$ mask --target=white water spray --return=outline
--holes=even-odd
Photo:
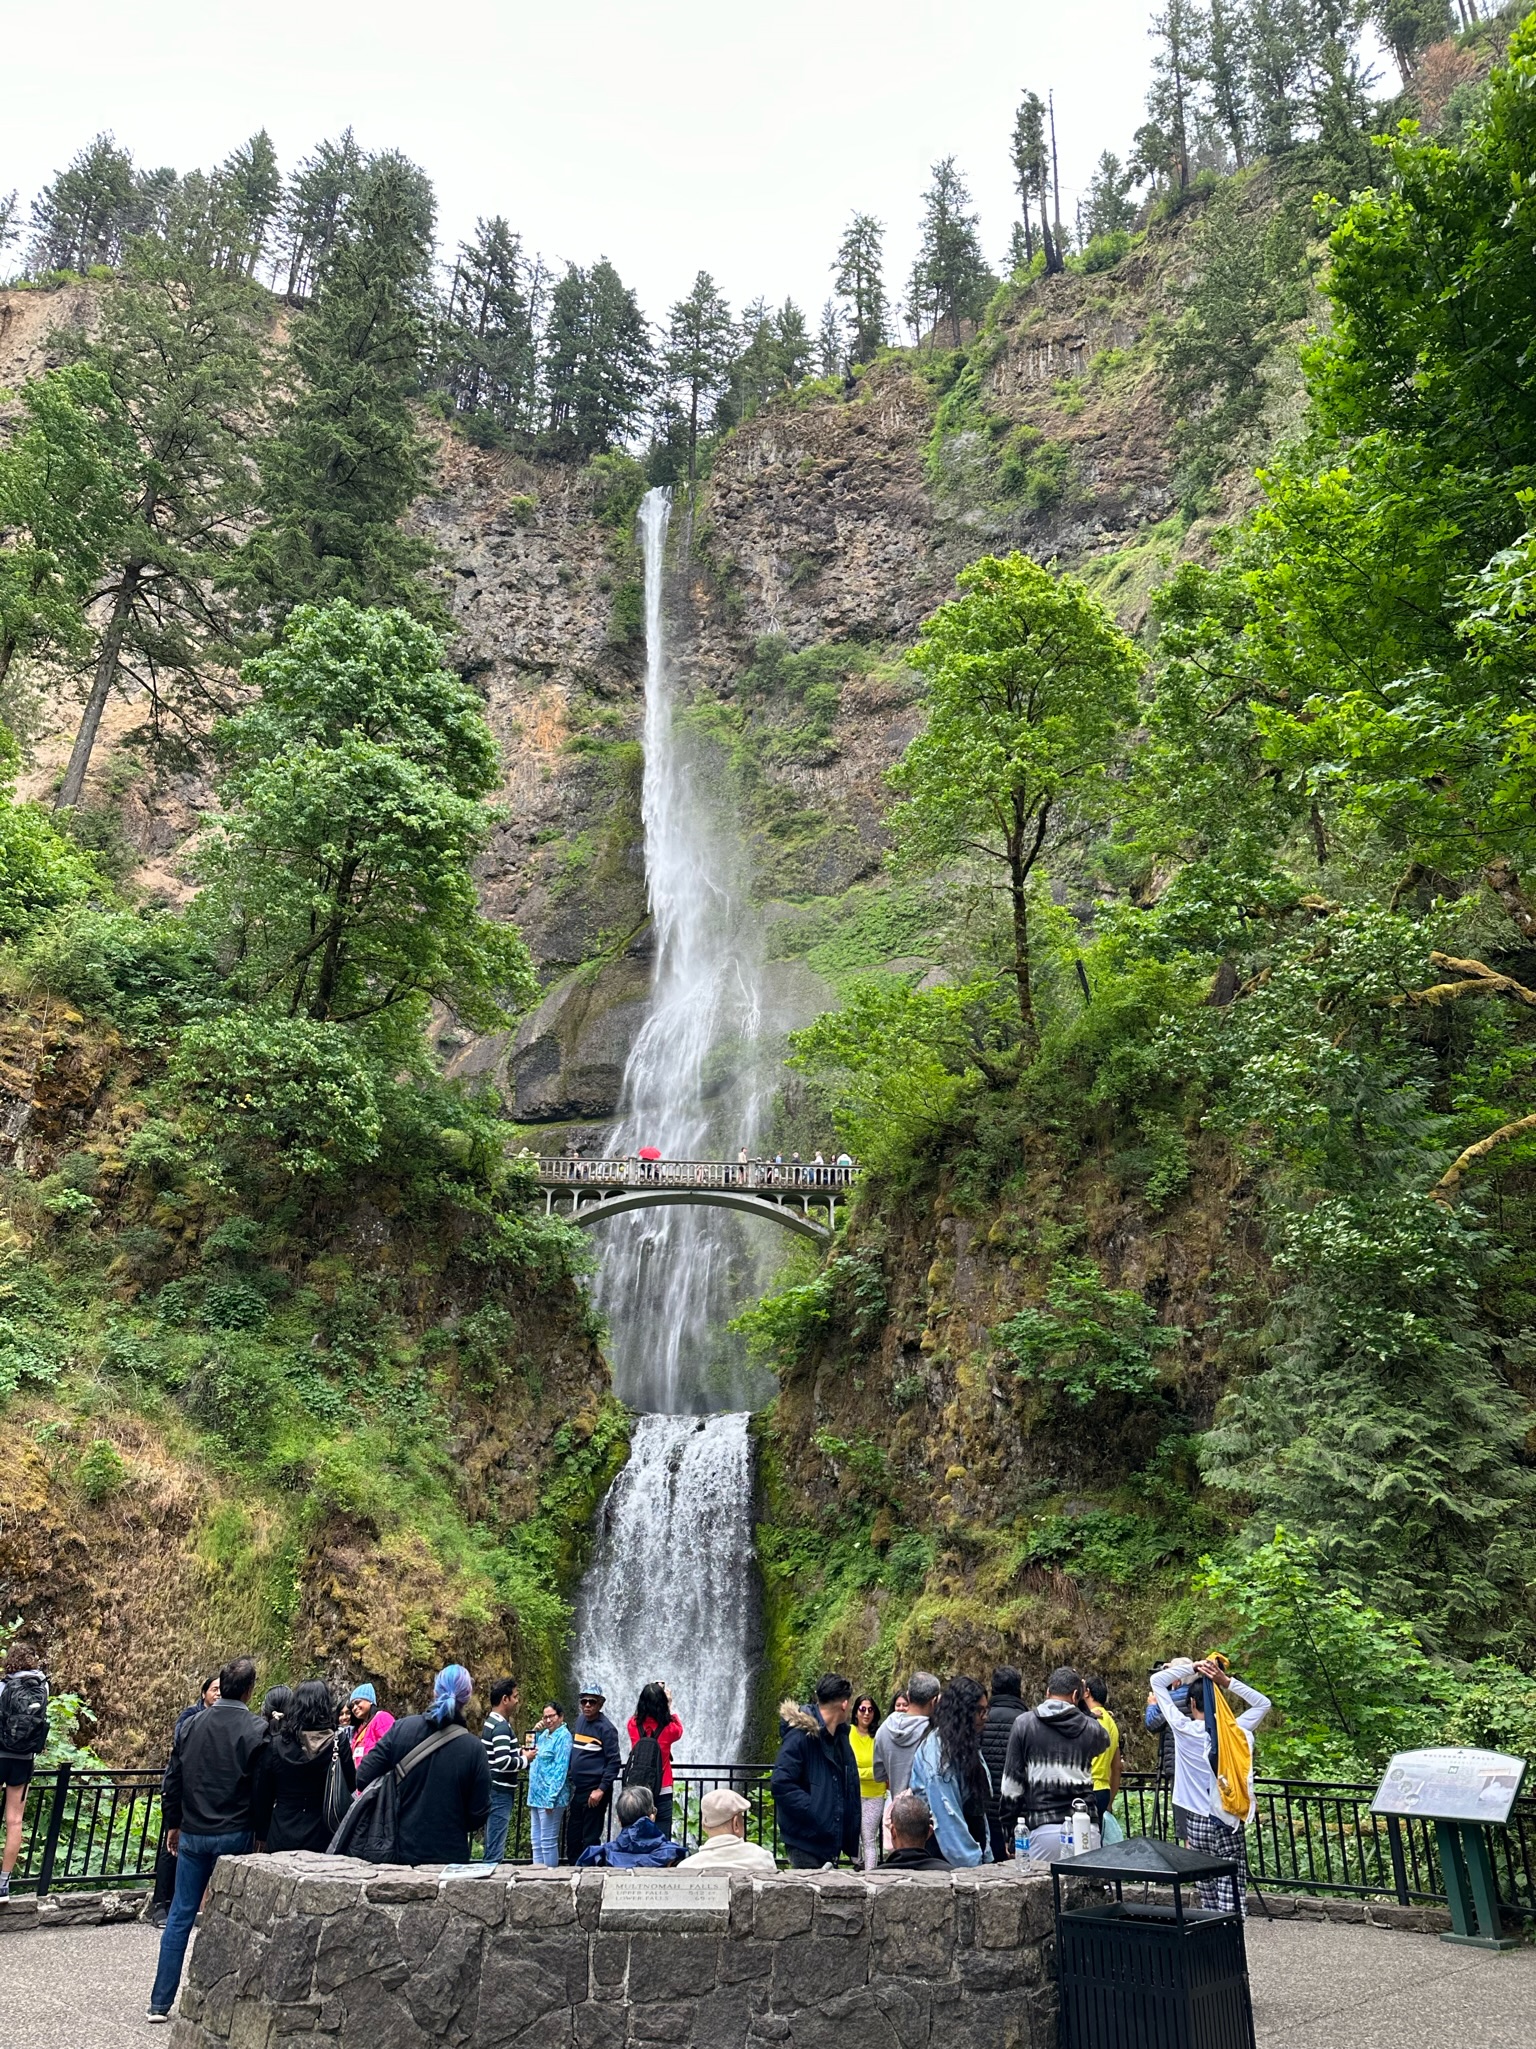
[[[725,1323],[766,1284],[763,1235],[777,1230],[721,1210],[680,1206],[632,1212],[603,1225],[595,1294],[610,1323],[610,1356],[617,1395],[639,1413],[629,1458],[600,1513],[596,1553],[578,1602],[575,1681],[602,1687],[621,1730],[645,1682],[669,1683],[685,1733],[678,1757],[700,1763],[737,1762],[750,1732],[758,1659],[752,1517],[753,1479],[747,1408],[763,1392],[721,1343]],[[628,1058],[611,1153],[628,1154],[654,1144],[666,1158],[724,1159],[757,1146],[771,1100],[775,1065],[761,986],[760,922],[751,903],[745,849],[706,775],[706,759],[679,713],[666,644],[663,597],[670,494],[656,489],[643,499],[638,520],[644,549],[647,653],[642,810],[655,966],[651,1008]]]

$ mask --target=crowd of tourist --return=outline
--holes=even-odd
[[[421,1866],[467,1864],[477,1837],[482,1861],[501,1862],[521,1796],[535,1864],[772,1873],[776,1854],[749,1829],[751,1802],[727,1786],[704,1792],[689,1841],[675,1834],[673,1755],[685,1732],[666,1685],[647,1683],[627,1720],[627,1755],[600,1687],[582,1687],[573,1719],[552,1699],[525,1729],[519,1688],[510,1676],[490,1682],[478,1736],[468,1723],[475,1682],[461,1664],[442,1668],[426,1709],[395,1719],[365,1682],[341,1702],[322,1678],[270,1689],[254,1710],[255,1665],[239,1657],[206,1679],[176,1720],[162,1786],[162,1829],[153,1914],[163,1927],[148,2019],[170,2020],[192,1929],[218,1859],[251,1851],[326,1850]],[[997,1666],[989,1682],[915,1671],[887,1714],[840,1675],[824,1675],[808,1700],[781,1703],[779,1750],[768,1781],[778,1839],[790,1866],[939,1871],[1027,1857],[1043,1864],[1120,1830],[1112,1814],[1121,1774],[1121,1737],[1103,1681],[1062,1665],[1029,1707],[1018,1668]],[[1176,1839],[1237,1866],[1237,1878],[1202,1881],[1202,1904],[1244,1909],[1243,1829],[1252,1812],[1253,1733],[1271,1704],[1217,1654],[1171,1660],[1151,1677],[1144,1724],[1169,1748]],[[0,1691],[0,1782],[6,1789],[1,1899],[20,1853],[26,1789],[48,1734],[48,1683],[29,1647],[12,1642]]]

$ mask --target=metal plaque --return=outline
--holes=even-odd
[[[1526,1772],[1526,1759],[1478,1748],[1438,1748],[1396,1753],[1389,1762],[1372,1804],[1372,1812],[1387,1815],[1502,1825],[1506,1824]]]
[[[604,1927],[661,1927],[723,1930],[729,1923],[730,1883],[726,1874],[690,1874],[680,1871],[605,1871],[599,1924]]]

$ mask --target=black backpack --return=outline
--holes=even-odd
[[[0,1753],[15,1756],[34,1755],[42,1751],[48,1740],[48,1713],[49,1690],[46,1679],[40,1671],[25,1671],[8,1677],[0,1688]]]
[[[399,1863],[399,1788],[408,1773],[427,1756],[459,1737],[470,1737],[468,1729],[456,1722],[421,1741],[391,1770],[369,1784],[353,1800],[328,1846],[329,1854],[352,1857],[378,1864]]]
[[[646,1734],[640,1736],[634,1744],[622,1770],[622,1785],[626,1788],[643,1787],[649,1790],[658,1803],[661,1798],[665,1765],[664,1755],[656,1735]]]

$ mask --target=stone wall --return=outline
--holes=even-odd
[[[1055,2049],[1056,1997],[1045,1954],[1052,1927],[1051,1884],[1007,1869],[931,1874],[785,1873],[759,1881],[732,1876],[720,1910],[672,1928],[603,1909],[605,1873],[500,1868],[492,1879],[446,1878],[436,1869],[375,1868],[303,1853],[221,1861],[184,1984],[172,2049],[428,2049],[652,2049],[1013,2049]]]

